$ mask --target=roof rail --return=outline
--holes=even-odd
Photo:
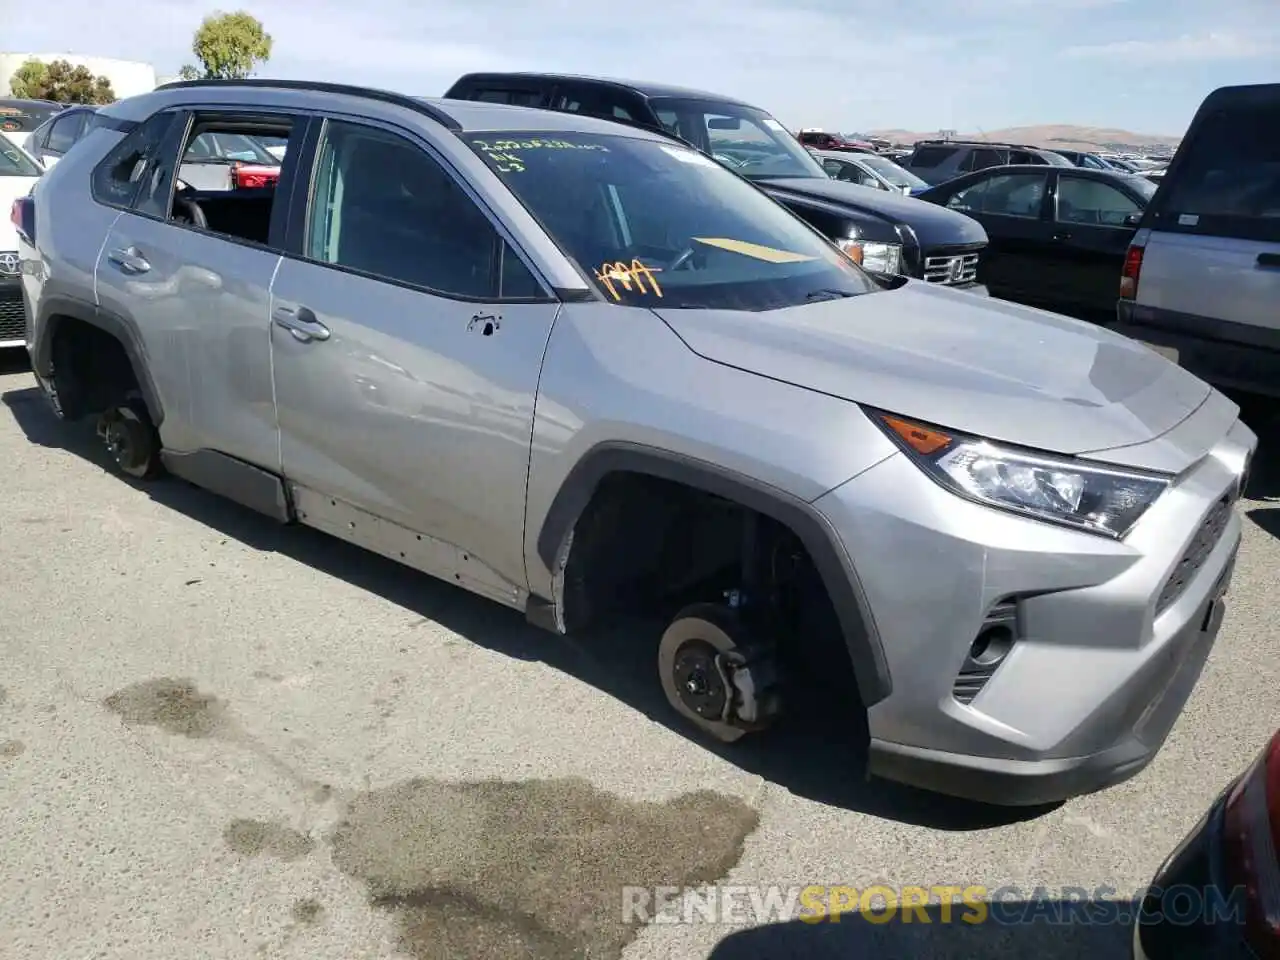
[[[352,85],[318,81],[278,80],[263,78],[246,78],[242,79],[203,79],[174,81],[157,86],[156,90],[212,88],[219,87],[246,87],[260,89],[284,89],[354,96],[378,101],[410,109],[429,117],[454,132],[461,131],[461,124],[454,118],[437,107],[423,100],[389,91]]]

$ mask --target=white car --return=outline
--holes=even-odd
[[[25,343],[25,323],[19,267],[17,227],[7,216],[0,225],[0,349],[23,347]],[[27,195],[44,171],[41,163],[7,137],[0,141],[0,210],[9,211],[18,199]]]

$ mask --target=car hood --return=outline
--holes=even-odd
[[[760,186],[774,194],[790,194],[802,197],[812,197],[878,216],[889,221],[909,224],[922,247],[945,245],[986,244],[988,238],[981,224],[966,215],[901,194],[825,178],[761,178],[756,181]]]
[[[974,435],[1062,454],[1086,454],[1143,443],[1170,430],[1198,408],[1210,394],[1210,386],[1137,342],[1098,327],[1055,314],[912,280],[899,289],[759,313],[732,311],[656,308],[656,312],[696,354],[715,362]]]

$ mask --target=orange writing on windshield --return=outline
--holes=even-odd
[[[652,292],[654,296],[661,298],[663,294],[654,274],[662,271],[647,266],[637,259],[633,259],[629,265],[620,261],[605,264],[595,273],[595,279],[602,284],[614,299],[620,301],[622,297],[619,288],[628,292],[635,292],[642,295]]]

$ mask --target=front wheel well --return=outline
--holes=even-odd
[[[823,577],[803,539],[788,524],[739,500],[671,479],[621,469],[602,476],[566,538],[556,581],[563,630],[574,631],[603,622],[635,617],[668,616],[690,602],[725,602],[726,596],[744,590],[748,604],[766,604],[780,629],[779,652],[790,670],[798,669],[858,695],[857,676],[840,620]]]

